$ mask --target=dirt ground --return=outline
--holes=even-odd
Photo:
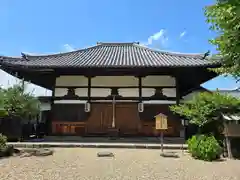
[[[39,157],[13,157],[4,159],[0,159],[0,179],[3,180],[146,180],[225,180],[240,180],[240,160],[224,160],[216,162],[205,162],[193,159],[186,153],[179,151],[175,152],[179,155],[179,158],[161,157],[159,150],[139,149],[105,149],[71,148],[64,149],[55,149],[53,156]],[[114,157],[97,157],[97,152],[107,152],[105,151],[114,153]]]

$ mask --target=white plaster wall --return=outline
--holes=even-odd
[[[136,78],[132,76],[97,76],[93,78],[92,78],[91,82],[93,86],[108,86],[112,87],[119,86],[138,86],[138,78]]]
[[[40,111],[44,111],[51,110],[51,107],[50,102],[42,102],[40,105]]]
[[[147,76],[143,78],[142,81],[142,85],[145,86],[175,86],[176,82],[175,84],[175,78],[174,78],[170,76]]]
[[[174,88],[164,88],[163,90],[163,94],[169,97],[176,97],[176,89]]]
[[[97,76],[93,78],[92,77],[91,82],[92,86],[107,86],[111,87],[118,86],[138,86],[138,78],[137,78],[133,76]],[[145,86],[174,86],[175,84],[175,78],[174,78],[170,76],[147,76],[143,78],[142,79],[142,85]],[[86,77],[82,76],[61,76],[57,78],[56,79],[56,86],[86,86],[88,85],[88,81]]]
[[[91,97],[105,97],[111,94],[111,89],[101,89],[91,88]],[[85,89],[85,96],[87,96],[87,89]],[[79,95],[78,93],[77,95]]]
[[[98,76],[93,78],[92,77],[91,84],[93,86],[104,86],[108,87],[125,86],[138,86],[138,78],[137,78],[133,76]],[[142,79],[142,85],[145,86],[175,86],[175,78],[168,76],[147,76]],[[88,84],[88,80],[86,77],[82,76],[61,76],[56,79],[56,86],[65,86],[69,87],[74,86],[87,86]],[[94,97],[105,97],[111,94],[111,89],[109,88],[103,88],[99,89],[95,88],[91,88],[91,96]],[[138,97],[139,95],[138,88],[134,88],[130,89],[126,88],[123,88],[119,89],[119,95],[120,95],[124,97]],[[169,97],[176,97],[176,89],[174,88],[164,88],[163,90],[163,94]],[[149,97],[155,94],[155,89],[151,88],[143,88],[142,91],[142,96],[145,97]],[[61,97],[67,94],[67,88],[55,88],[55,97]],[[87,97],[87,88],[76,88],[75,91],[76,95],[80,96]]]
[[[61,97],[67,94],[67,88],[55,88],[55,97]]]
[[[138,97],[139,95],[139,91],[138,87],[137,89],[126,89],[122,88],[120,89],[119,90],[119,94],[123,96],[124,97]],[[155,93],[155,89],[153,88],[142,88],[142,97],[149,97],[154,95]],[[163,94],[169,97],[176,97],[176,89],[174,88],[164,88],[163,90]]]
[[[56,78],[56,84],[54,85],[59,86],[87,86],[88,82],[87,78],[83,76],[61,76]]]

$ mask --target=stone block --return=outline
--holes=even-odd
[[[97,155],[99,157],[114,157],[114,154],[111,152],[98,152]]]

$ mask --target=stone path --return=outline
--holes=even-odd
[[[189,155],[175,150],[179,157],[180,158],[172,158],[160,157],[160,150],[142,149],[125,149],[77,148],[56,148],[52,156],[40,157],[30,156],[32,157],[13,157],[4,159],[0,159],[0,179],[3,180],[79,180],[240,180],[240,173],[239,169],[240,165],[240,161],[236,160],[226,160],[215,162],[206,162],[192,159]],[[114,157],[97,157],[97,152],[114,152]],[[171,150],[165,150],[166,152]]]

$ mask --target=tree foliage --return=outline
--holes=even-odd
[[[18,85],[13,85],[13,86],[6,89],[1,89],[0,94],[0,99],[1,97],[0,103],[0,107],[2,107],[2,115],[5,115],[18,117],[22,119],[28,118],[32,116],[36,116],[39,112],[39,102],[37,98],[35,97],[30,93],[28,93],[24,92],[24,88],[22,85],[16,84]]]
[[[229,95],[223,95],[218,92],[211,93],[209,92],[202,92],[195,96],[190,102],[178,105],[174,105],[170,107],[172,111],[180,115],[185,117],[190,120],[190,123],[195,124],[200,127],[202,127],[215,120],[218,118],[223,111],[227,113],[238,112],[240,111],[240,99],[233,97]]]
[[[7,113],[3,107],[3,96],[4,98],[3,92],[4,92],[2,88],[0,88],[0,117],[6,116],[7,114]]]
[[[222,68],[218,69],[218,72],[223,73],[231,74],[239,79],[240,77],[240,0],[218,0],[215,5],[207,6],[205,10],[205,14],[207,18],[207,23],[211,24],[210,29],[218,33],[217,34],[216,38],[209,41],[214,45],[216,45],[220,55],[223,66]]]

